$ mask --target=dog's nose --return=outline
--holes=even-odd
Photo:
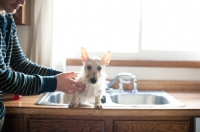
[[[90,79],[91,83],[95,84],[97,80],[95,79],[97,78],[92,78]]]

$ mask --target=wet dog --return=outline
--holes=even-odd
[[[109,51],[103,55],[102,56],[101,58],[94,56],[95,57],[90,57],[88,54],[88,53],[85,48],[82,47],[81,50],[81,60],[83,64],[82,68],[76,79],[78,81],[84,83],[82,84],[86,84],[86,87],[84,91],[82,92],[80,92],[80,91],[73,94],[72,97],[71,101],[69,104],[69,108],[73,108],[78,107],[79,104],[83,104],[86,102],[92,102],[94,103],[94,107],[98,109],[102,109],[101,99],[106,87],[106,76],[107,78],[106,69],[105,71],[107,64],[108,66],[111,59],[111,52]]]

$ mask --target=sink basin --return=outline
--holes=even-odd
[[[103,107],[140,107],[138,106],[165,107],[170,106],[183,107],[184,105],[180,102],[171,96],[167,93],[163,91],[140,91],[137,93],[126,92],[118,91],[119,92],[113,91],[114,92],[110,91],[104,94],[104,98],[102,100]],[[68,107],[68,104],[71,98],[72,97],[60,91],[56,91],[54,92],[48,92],[43,94],[35,103],[37,105],[41,105],[60,106],[64,106]]]
[[[48,92],[43,94],[35,103],[37,105],[46,105],[55,106],[53,105],[58,106],[68,106],[68,104],[71,98],[72,97],[68,95],[63,92],[57,91],[53,92]]]
[[[117,94],[115,95],[111,95],[111,99],[113,103],[122,104],[127,105],[125,104],[132,105],[130,104],[136,105],[141,104],[139,105],[143,105],[147,104],[145,105],[153,104],[158,105],[169,104],[169,102],[165,97],[157,95],[151,94]]]
[[[104,104],[108,107],[116,106],[121,107],[129,107],[146,106],[160,106],[158,107],[174,106],[183,107],[184,105],[173,97],[166,93],[167,92],[161,91],[141,91],[137,93],[125,92],[116,93],[116,92],[107,93],[105,94],[106,98],[106,103]]]

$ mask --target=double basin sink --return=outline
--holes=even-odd
[[[101,101],[102,101],[103,107],[148,107],[175,107],[184,107],[184,104],[183,104],[170,95],[164,91],[140,91],[136,93],[133,93],[129,91],[124,91],[110,90],[112,91],[107,91],[104,95]],[[70,100],[70,96],[64,93],[59,91],[54,91],[56,92],[48,92],[43,94],[35,103],[35,105],[39,105],[56,106],[64,106],[68,107],[68,104]]]

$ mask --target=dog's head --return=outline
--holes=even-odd
[[[101,58],[97,57],[90,57],[88,54],[88,53],[85,48],[82,47],[81,50],[81,59],[84,65],[83,64],[84,68],[84,76],[87,80],[87,83],[95,84],[99,82],[101,82],[101,80],[106,78],[106,73],[105,68],[107,64],[108,66],[111,59],[111,52],[109,51],[103,55],[102,56]]]

